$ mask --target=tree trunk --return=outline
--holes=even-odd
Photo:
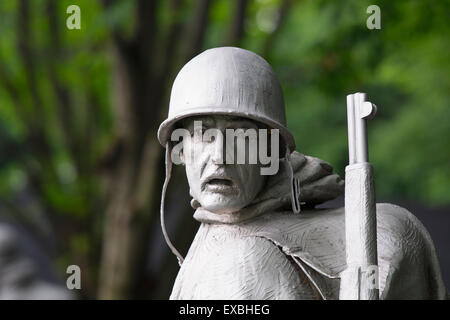
[[[148,102],[151,88],[147,88],[148,94],[142,94],[139,87],[150,83],[149,79],[141,83],[143,74],[137,74],[133,65],[136,61],[130,61],[129,52],[117,47],[114,50],[115,73],[114,78],[115,85],[114,92],[116,96],[114,100],[116,104],[117,142],[120,147],[108,179],[109,197],[104,224],[103,249],[100,271],[99,298],[106,299],[123,299],[130,298],[136,284],[139,258],[146,254],[146,242],[145,235],[152,217],[157,211],[156,207],[158,194],[156,187],[156,183],[159,173],[158,166],[161,162],[162,149],[160,145],[156,143],[156,138],[148,135],[155,132],[154,126],[157,121],[149,122],[147,130],[142,130],[142,126],[135,122],[144,120],[136,118],[135,107],[151,108]]]

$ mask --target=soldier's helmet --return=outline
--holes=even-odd
[[[176,123],[180,120],[187,117],[212,114],[238,116],[257,121],[273,129],[278,129],[282,140],[280,144],[288,147],[291,152],[295,150],[295,142],[293,136],[286,127],[285,106],[281,86],[271,66],[260,56],[250,51],[234,47],[220,47],[207,50],[190,60],[179,72],[173,84],[170,99],[168,118],[160,126],[158,132],[158,141],[165,146]]]

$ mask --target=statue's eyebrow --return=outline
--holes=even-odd
[[[199,120],[201,120],[203,125],[205,126],[209,126],[210,127],[215,125],[215,122],[213,118],[208,116],[207,117],[203,117],[198,119]]]

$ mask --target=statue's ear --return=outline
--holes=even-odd
[[[184,149],[182,146],[179,150],[179,156],[180,160],[182,163],[182,165],[185,165],[186,162],[185,161]],[[180,142],[181,145],[183,145],[183,142]]]
[[[173,163],[179,165],[177,164],[185,165],[185,158],[183,150],[183,142],[181,141],[174,145],[171,151],[171,159]]]

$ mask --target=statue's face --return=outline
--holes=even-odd
[[[249,205],[263,187],[265,180],[265,176],[260,174],[261,164],[249,164],[247,151],[244,164],[225,164],[226,152],[237,152],[225,147],[225,129],[258,129],[258,124],[248,119],[225,116],[191,117],[183,121],[183,127],[190,132],[192,138],[183,140],[182,158],[185,165],[188,182],[191,190],[191,195],[200,203],[202,207],[214,213],[225,214],[235,212]],[[194,133],[194,128],[200,129],[194,126],[194,121],[201,121],[201,129],[202,133],[209,129],[216,129],[223,133],[223,138],[217,137],[210,139],[203,139]],[[245,139],[246,148],[248,152],[250,143],[249,139]]]

